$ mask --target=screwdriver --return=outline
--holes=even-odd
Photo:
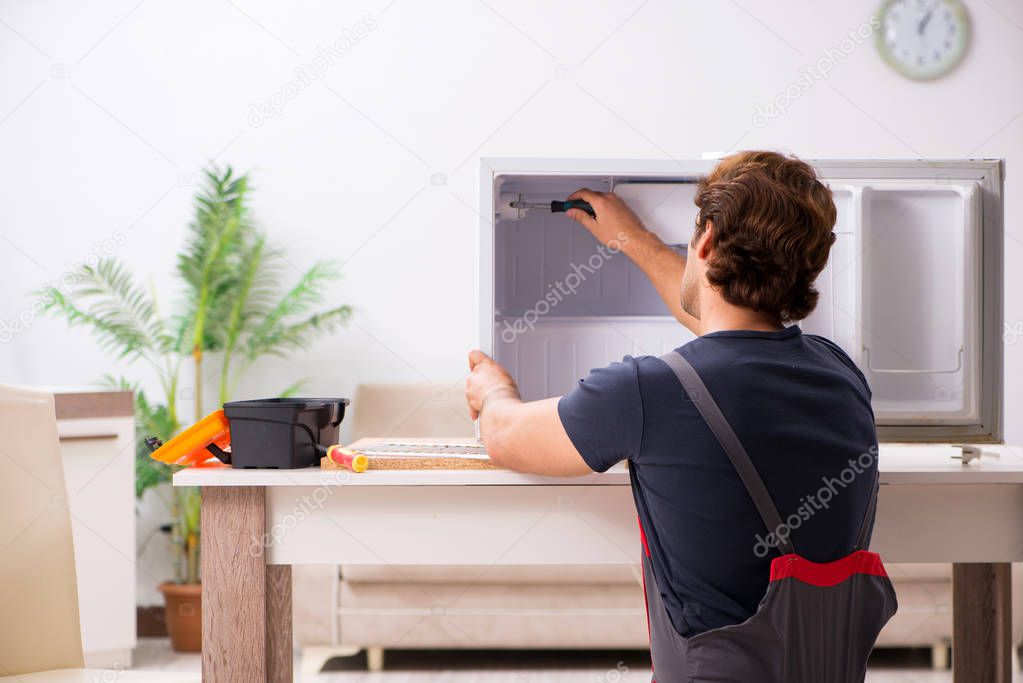
[[[512,208],[524,210],[533,209],[548,210],[553,213],[561,213],[566,212],[571,209],[579,209],[583,211],[593,218],[596,217],[595,211],[588,202],[581,200],[563,200],[565,201],[554,200],[548,203],[542,202],[527,202],[520,200],[510,202]]]

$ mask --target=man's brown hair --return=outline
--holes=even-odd
[[[711,246],[713,250],[707,262],[707,277],[729,303],[772,315],[780,322],[802,320],[814,309],[819,295],[813,283],[826,264],[835,236],[836,209],[831,190],[819,181],[813,168],[799,159],[768,151],[746,151],[724,158],[699,185],[695,201],[699,211],[692,245],[701,237],[709,222],[712,226]]]

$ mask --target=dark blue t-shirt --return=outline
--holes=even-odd
[[[743,621],[755,613],[769,582],[770,561],[781,553],[768,545],[767,529],[728,458],[669,367],[655,357],[626,357],[622,362],[594,371],[558,403],[561,422],[576,448],[593,471],[603,471],[625,458],[629,461],[637,510],[647,538],[656,581],[674,626],[684,637]],[[724,331],[704,335],[681,347],[745,447],[788,527],[795,551],[816,563],[833,561],[852,552],[876,476],[877,440],[867,381],[846,354],[833,343],[792,326],[778,332]]]

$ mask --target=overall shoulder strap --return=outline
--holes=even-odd
[[[659,357],[674,373],[704,420],[715,436],[730,460],[753,501],[770,534],[775,534],[779,549],[785,554],[795,552],[787,535],[783,538],[777,537],[777,531],[783,527],[782,519],[760,476],[745,449],[695,369],[679,352],[674,351]]]
[[[855,550],[866,550],[869,546],[869,542],[872,532],[874,524],[876,512],[877,498],[879,490],[879,472],[874,480],[867,506],[862,520],[857,539]]]

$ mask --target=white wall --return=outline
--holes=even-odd
[[[876,8],[875,2],[590,2],[454,1],[442,5],[405,0],[338,3],[191,0],[174,3],[125,1],[104,3],[0,3],[0,292],[0,320],[9,325],[29,307],[28,292],[57,277],[112,235],[126,238],[115,254],[156,285],[168,307],[174,256],[191,213],[189,178],[211,159],[253,172],[256,218],[300,269],[327,255],[344,263],[344,278],[330,291],[330,301],[356,306],[351,327],[290,359],[262,362],[241,386],[245,396],[269,394],[305,376],[309,393],[349,395],[358,381],[425,381],[446,384],[462,376],[475,335],[474,278],[478,157],[504,156],[692,158],[706,152],[761,147],[787,149],[806,157],[1006,158],[1006,322],[1023,321],[1023,173],[1023,7],[1008,0],[967,1],[975,31],[972,50],[957,72],[932,84],[911,83],[884,66],[870,40],[835,58],[829,79],[816,81],[766,126],[753,125],[756,107],[772,101],[828,50],[843,50],[843,42]],[[84,385],[113,370],[153,380],[155,371],[143,364],[127,370],[97,348],[90,336],[58,321],[37,319],[0,347],[0,382]],[[268,100],[303,66],[361,22],[371,29],[276,115],[253,127],[250,105]],[[1006,349],[1006,437],[1023,443],[1023,342]]]

